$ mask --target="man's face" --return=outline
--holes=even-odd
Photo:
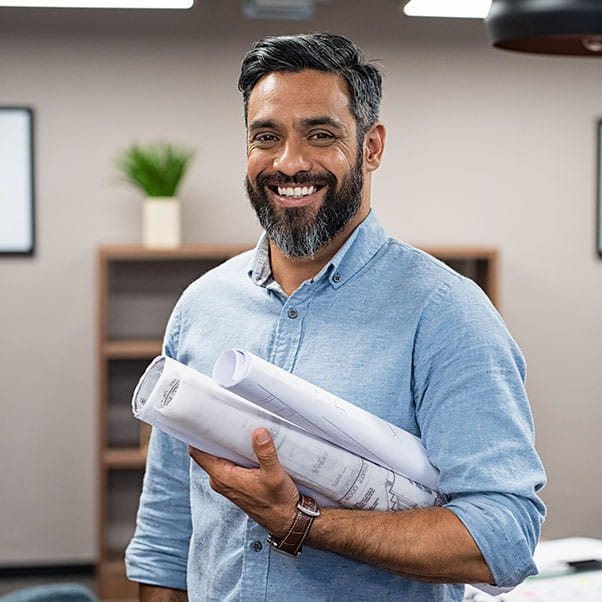
[[[349,100],[345,82],[338,75],[311,70],[298,73],[271,73],[260,79],[251,93],[248,104],[248,172],[246,182],[248,195],[261,223],[270,238],[285,255],[293,257],[311,257],[346,227],[350,231],[364,218],[368,210],[368,200],[363,193],[363,154],[357,143],[356,123],[349,109]]]

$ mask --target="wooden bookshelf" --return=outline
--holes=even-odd
[[[150,250],[139,246],[105,246],[98,250],[98,421],[99,428],[98,469],[99,492],[98,515],[98,560],[97,569],[98,591],[101,599],[122,601],[137,598],[137,584],[128,581],[125,575],[124,556],[125,548],[133,533],[146,456],[144,425],[133,418],[130,407],[130,401],[134,386],[151,359],[161,353],[163,331],[172,308],[184,288],[202,274],[245,249],[239,246],[221,245],[195,245],[171,249]]]
[[[125,548],[134,531],[135,517],[143,476],[146,454],[140,423],[133,418],[130,407],[131,396],[136,383],[151,359],[161,353],[161,343],[166,323],[174,304],[185,287],[202,274],[245,249],[239,246],[219,245],[193,245],[171,250],[151,250],[136,246],[105,246],[98,250],[98,477],[99,484],[98,523],[98,561],[97,568],[98,590],[101,600],[121,600],[137,599],[137,584],[128,581],[125,575],[124,558]],[[422,248],[458,271],[474,279],[497,306],[498,302],[498,255],[495,249],[484,247],[455,247],[439,246]]]

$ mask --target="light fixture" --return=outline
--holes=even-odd
[[[598,0],[493,0],[491,8],[485,22],[490,37],[495,47],[503,49],[535,53],[562,55],[597,56],[602,57],[602,2]]]
[[[313,16],[315,8],[315,3],[324,0],[243,0],[243,12],[246,17],[256,19],[287,19],[300,20],[307,19]]]
[[[482,19],[486,17],[491,4],[491,0],[411,0],[405,4],[403,9],[404,13],[409,16],[432,17],[480,18]]]
[[[104,8],[127,9],[190,9],[194,4],[194,0],[0,0],[0,7],[50,8]]]

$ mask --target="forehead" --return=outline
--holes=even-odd
[[[301,118],[318,115],[326,115],[339,120],[354,120],[349,107],[349,95],[346,82],[337,74],[312,70],[305,70],[297,73],[281,72],[273,72],[266,75],[259,80],[250,94],[247,111],[247,119],[249,124],[256,120],[275,119],[281,120]]]

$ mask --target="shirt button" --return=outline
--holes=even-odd
[[[341,281],[341,277],[340,274],[337,273],[333,275],[333,282],[337,283]]]
[[[294,319],[298,317],[298,312],[296,309],[292,308],[290,309],[289,309],[287,314],[289,318]]]
[[[262,550],[263,546],[261,542],[257,540],[251,543],[251,547],[255,552],[259,552]]]

